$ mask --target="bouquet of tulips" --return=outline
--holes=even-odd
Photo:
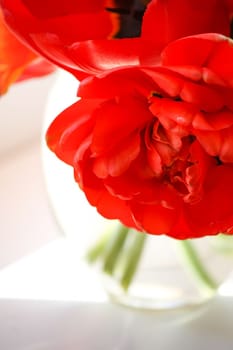
[[[187,239],[222,233],[229,235],[233,234],[233,42],[231,38],[231,20],[233,12],[233,0],[88,0],[84,1],[76,0],[0,0],[1,15],[0,78],[0,92],[6,92],[10,84],[22,79],[48,73],[57,66],[77,77],[77,101],[57,116],[49,127],[46,136],[48,146],[55,155],[74,169],[75,180],[89,202],[105,218],[119,220],[123,226],[117,236],[120,241],[130,228],[139,232],[138,250],[134,247],[134,261],[138,261],[145,234],[159,235],[164,234],[187,243]]]

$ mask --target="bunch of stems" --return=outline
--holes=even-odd
[[[114,230],[109,230],[104,234],[91,246],[86,255],[87,261],[91,264],[99,262],[104,273],[113,277],[126,293],[136,274],[145,246],[148,234],[136,231],[120,224],[116,226]],[[198,287],[208,293],[212,293],[217,289],[218,285],[210,275],[204,265],[193,244],[192,240],[174,240],[178,247],[184,267],[196,282]]]

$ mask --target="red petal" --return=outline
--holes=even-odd
[[[162,53],[162,63],[167,66],[171,66],[171,70],[175,66],[190,66],[206,68],[213,73],[210,79],[214,82],[216,79],[222,85],[226,85],[233,86],[233,67],[232,63],[233,59],[233,47],[232,42],[230,39],[217,34],[205,34],[184,38],[176,41],[168,45]],[[203,77],[208,80],[211,74],[206,75],[207,71],[203,70]]]
[[[204,196],[201,202],[195,205],[189,205],[185,206],[185,213],[186,219],[193,232],[196,232],[196,236],[202,236],[216,234],[220,232],[224,232],[229,228],[233,226],[233,215],[232,211],[233,205],[233,187],[232,183],[233,173],[233,166],[215,166],[214,168],[210,169],[208,177],[206,179],[206,184],[204,188]]]
[[[194,133],[200,143],[207,153],[212,156],[218,156],[220,152],[222,142],[222,138],[220,132],[214,131],[203,131],[195,130]]]
[[[34,77],[39,77],[50,74],[51,73],[55,70],[55,66],[53,65],[49,62],[48,61],[38,57],[38,59],[35,59],[32,64],[29,65],[24,71],[17,81],[17,82],[33,78]]]
[[[156,69],[152,69],[142,68],[142,69],[147,75],[151,77],[161,90],[167,94],[173,97],[179,96],[183,83],[183,81],[179,76],[164,68],[158,67],[154,68]],[[156,85],[154,88],[156,89]]]
[[[231,16],[233,13],[233,0],[224,0],[228,9],[230,13]]]
[[[147,99],[151,92],[154,88],[154,82],[152,78],[151,78],[141,70],[137,68],[131,67],[133,68],[126,68],[118,69],[109,73],[103,73],[97,77],[90,77],[81,82],[79,86],[78,92],[78,96],[88,98],[114,98],[117,96],[122,96],[139,94],[145,96]]]
[[[3,17],[0,11],[0,95],[6,92],[11,84],[21,77],[27,66],[32,63],[33,60],[37,58],[35,54],[25,46],[9,31],[4,22]]]
[[[140,135],[138,133],[134,134],[128,135],[127,139],[122,141],[118,146],[116,150],[112,150],[108,155],[108,150],[106,146],[106,155],[98,157],[94,160],[93,168],[93,172],[97,175],[96,176],[101,178],[105,178],[109,176],[115,177],[120,175],[127,170],[133,160],[136,158],[140,151]]]
[[[73,159],[74,155],[77,151],[78,147],[83,140],[87,135],[90,128],[93,122],[91,119],[93,110],[99,105],[100,101],[94,100],[88,101],[84,101],[80,100],[62,112],[52,123],[48,129],[46,136],[47,143],[50,149],[55,152],[58,157],[67,163],[72,164]]]
[[[224,107],[224,97],[218,90],[213,88],[206,85],[197,84],[197,83],[190,82],[186,80],[181,91],[180,96],[182,100],[195,105],[198,105],[201,111],[202,110],[208,112],[213,112],[218,111],[222,108]]]
[[[150,39],[162,48],[168,43],[176,39],[186,36],[204,33],[214,32],[223,34],[228,36],[230,34],[229,15],[225,6],[221,0],[204,0],[206,1],[198,0],[155,0],[150,2],[145,13],[142,29],[142,34],[143,38]]]
[[[57,2],[54,8],[54,0],[50,0],[46,2],[46,6],[42,6],[38,2],[27,0],[27,4],[22,0],[2,0],[1,5],[4,11],[5,17],[12,30],[23,40],[39,53],[63,68],[65,67],[72,72],[72,57],[70,58],[73,54],[67,51],[67,47],[80,41],[94,39],[106,39],[112,36],[116,31],[116,15],[105,10],[107,1],[100,1],[94,2],[89,0],[88,2],[79,1]],[[77,65],[73,63],[77,69]]]
[[[104,154],[111,149],[111,150],[118,146],[130,134],[138,129],[139,130],[143,127],[148,120],[151,120],[152,116],[147,107],[147,101],[139,98],[138,99],[128,96],[113,100],[110,100],[102,104],[95,112],[95,116],[97,120],[93,133],[93,140],[91,148],[94,155],[99,155]]]
[[[214,156],[218,156],[222,162],[231,163],[233,163],[233,127],[232,127],[217,131],[195,131],[194,133],[201,144],[202,146],[209,155]]]
[[[137,37],[132,39],[126,39],[104,40],[91,40],[83,42],[75,43],[67,48],[68,55],[72,60],[74,62],[74,66],[80,67],[86,71],[92,74],[100,73],[117,67],[137,65],[139,64],[139,57],[140,41]]]
[[[210,35],[208,34],[203,34],[184,38],[177,40],[171,43],[163,50],[162,55],[162,64],[168,66],[184,66],[205,67],[212,52],[216,44],[219,40],[223,40],[222,36],[215,34]]]
[[[123,224],[127,226],[136,228],[136,225],[132,218],[132,214],[128,205],[125,201],[113,196],[108,192],[104,186],[102,181],[95,177],[95,176],[91,170],[91,166],[88,162],[84,161],[82,164],[80,169],[75,168],[75,176],[79,183],[80,174],[80,170],[81,172],[82,184],[81,185],[84,192],[90,204],[96,207],[99,213],[105,217],[109,219],[117,219],[121,220]]]
[[[106,188],[115,196],[119,198],[127,200],[131,200],[136,203],[148,205],[162,205],[167,208],[171,209],[175,208],[179,199],[175,190],[168,186],[163,184],[155,178],[148,179],[144,179],[134,176],[133,167],[121,176],[113,178],[109,177],[106,179],[104,181]]]
[[[152,103],[150,107],[151,112],[159,119],[165,128],[173,129],[177,124],[183,127],[187,127],[191,125],[192,121],[198,112],[198,108],[196,106],[186,102],[180,101],[175,101],[168,98],[164,98],[160,99],[158,98],[154,98]],[[171,121],[176,122],[172,124],[170,125]]]
[[[208,61],[208,68],[214,72],[227,83],[229,84],[229,86],[233,87],[233,41],[228,38],[225,38],[225,40],[218,42]]]
[[[40,2],[33,0],[21,0],[24,4],[33,15],[34,16],[40,18],[47,18],[51,17],[64,16],[71,13],[88,12],[96,12],[103,8],[105,4],[105,0],[95,0],[93,3],[93,0],[87,0],[83,1],[75,0],[64,1],[52,0],[40,0]]]
[[[158,205],[141,205],[134,202],[131,206],[132,211],[135,221],[140,228],[148,233],[159,235],[160,234],[168,234],[170,231],[176,220],[179,210],[168,209]]]
[[[197,114],[192,123],[193,127],[198,130],[204,130],[215,131],[230,127],[233,123],[233,114],[230,110],[224,109],[223,110],[217,113],[201,113]]]

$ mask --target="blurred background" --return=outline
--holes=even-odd
[[[36,250],[40,247],[58,237],[59,230],[51,211],[47,197],[46,187],[44,182],[41,158],[41,148],[42,128],[45,109],[50,90],[56,79],[56,73],[49,76],[15,84],[6,95],[2,96],[0,100],[0,268],[19,259],[21,257]]]

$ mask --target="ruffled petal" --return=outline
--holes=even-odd
[[[75,177],[77,181],[83,189],[87,199],[91,205],[96,207],[99,213],[106,218],[111,219],[118,219],[124,224],[129,227],[138,228],[133,220],[130,208],[127,203],[119,198],[113,196],[108,192],[104,186],[103,182],[95,176],[93,172],[90,171],[91,167],[90,161],[84,160],[81,165],[75,167]]]
[[[99,105],[100,101],[98,100],[84,101],[80,100],[72,105],[61,113],[52,123],[49,127],[46,134],[46,139],[48,147],[61,159],[69,164],[73,165],[73,159],[76,153],[82,142],[89,134],[89,133],[93,128],[94,121],[92,118],[93,110]]]
[[[91,74],[95,74],[103,72],[119,67],[126,66],[139,65],[139,53],[141,45],[140,41],[137,37],[132,39],[101,40],[90,40],[82,42],[75,43],[67,48],[67,53],[70,59],[72,59],[73,64],[73,68],[78,68],[80,67]]]
[[[195,134],[202,146],[208,154],[215,157],[219,157],[220,160],[225,163],[233,163],[233,127],[229,127],[231,128],[227,128],[220,131],[195,131]]]
[[[197,130],[204,130],[215,131],[224,129],[229,127],[233,125],[233,112],[227,109],[223,109],[216,113],[203,113],[203,112],[196,115],[192,123],[193,128]]]
[[[171,43],[166,47],[162,53],[162,64],[166,66],[190,66],[207,68],[215,75],[215,79],[219,80],[231,87],[233,86],[233,67],[232,63],[233,59],[233,47],[232,40],[218,34],[204,34],[200,35],[184,38]]]
[[[154,116],[156,116],[166,128],[172,129],[176,127],[177,124],[183,128],[184,127],[188,128],[191,124],[196,115],[199,111],[197,106],[191,104],[186,102],[180,101],[175,101],[169,98],[165,98],[159,99],[160,98],[155,98],[150,106],[150,109]]]
[[[233,223],[233,215],[232,211],[233,205],[233,188],[232,184],[233,172],[233,167],[225,165],[224,166],[216,166],[210,169],[209,174],[206,178],[206,183],[204,189],[204,194],[202,200],[195,205],[189,205],[185,206],[184,211],[185,217],[192,231],[196,233],[197,236],[211,235],[220,232],[226,232],[229,227],[232,227]]]
[[[211,87],[207,85],[194,83],[189,81],[184,81],[184,82],[180,95],[183,101],[196,105],[200,108],[200,110],[207,112],[215,112],[221,110],[224,106],[225,105],[224,96],[215,88]]]
[[[142,128],[148,120],[151,120],[152,116],[147,107],[147,102],[140,98],[137,99],[130,96],[118,99],[110,100],[104,103],[95,111],[96,123],[93,132],[93,139],[91,149],[94,156],[105,154],[107,149],[108,151],[113,150],[131,133]]]
[[[78,91],[78,96],[85,98],[114,98],[117,96],[125,96],[131,94],[139,94],[148,98],[155,86],[153,79],[141,70],[135,67],[118,69],[113,71],[100,74],[100,75],[87,78],[80,83]]]
[[[112,2],[110,0],[88,1],[86,2],[80,1],[56,2],[54,6],[55,0],[46,1],[46,5],[42,6],[41,2],[17,0],[1,0],[1,4],[7,23],[15,33],[18,36],[40,54],[44,56],[56,64],[71,71],[72,58],[69,57],[69,52],[66,48],[78,42],[93,39],[106,39],[113,36],[118,31],[117,15],[110,12],[106,11],[105,6]],[[111,7],[115,7],[114,3]]]
[[[95,158],[93,165],[93,171],[97,177],[101,178],[105,178],[109,176],[115,177],[120,175],[128,169],[131,163],[138,155],[140,151],[140,137],[139,133],[132,133],[134,134],[128,135],[127,139],[122,141],[118,146],[116,150],[112,150],[112,152],[108,154],[108,148],[106,144],[106,155]]]
[[[0,11],[0,95],[4,93],[8,90],[9,86],[21,77],[28,65],[29,65],[37,58],[36,54],[26,47],[20,42],[16,39],[14,35],[9,31],[4,22],[3,17]],[[35,72],[31,72],[30,77],[34,75]]]
[[[50,74],[55,71],[55,66],[46,60],[42,58],[38,57],[28,66],[25,69],[22,74],[18,79],[16,82],[18,82],[34,78],[39,77],[41,77]]]
[[[181,37],[198,34],[212,32],[220,33],[229,36],[230,32],[229,19],[229,15],[226,7],[221,0],[204,0],[206,1],[198,0],[162,0],[164,1],[156,0],[152,0],[149,4],[145,13],[142,29],[142,37],[144,38],[153,40],[161,49],[168,43]]]
[[[176,210],[166,208],[159,205],[141,205],[137,203],[131,203],[131,208],[135,222],[142,229],[140,230],[145,232],[158,235],[163,234],[168,234],[171,230],[171,229],[175,222],[178,214],[178,209]]]
[[[51,18],[61,16],[65,16],[70,13],[91,12],[98,12],[102,8],[104,8],[105,4],[105,0],[96,0],[93,2],[92,0],[80,1],[74,0],[64,1],[50,0],[42,1],[44,0],[39,1],[31,0],[22,0],[23,3],[33,16],[43,19]]]
[[[218,42],[208,61],[208,68],[214,72],[222,79],[231,87],[233,87],[233,41],[228,38],[224,38],[226,39],[219,42]]]
[[[162,64],[166,66],[174,66],[203,67],[207,66],[208,60],[215,47],[216,43],[226,39],[220,35],[216,34],[204,34],[195,36],[187,37],[175,41],[169,44],[163,51],[161,55],[162,57]]]

